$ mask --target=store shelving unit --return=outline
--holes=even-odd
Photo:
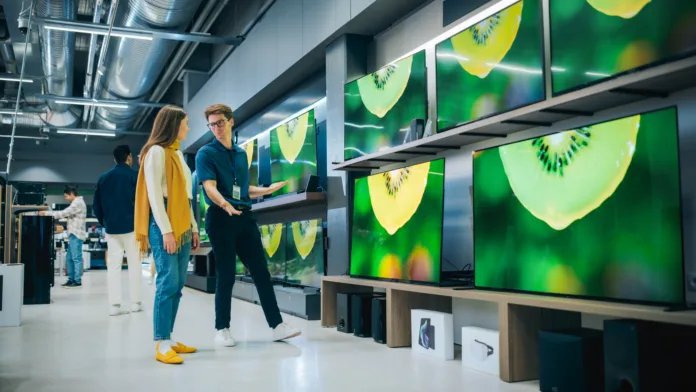
[[[257,212],[266,212],[283,209],[296,208],[311,205],[325,203],[325,194],[322,192],[305,192],[301,193],[276,197],[252,205],[252,211]]]
[[[495,138],[504,138],[513,133],[537,127],[549,127],[555,123],[577,117],[590,117],[598,112],[649,98],[666,98],[673,93],[696,86],[696,55],[687,58],[614,78],[576,91],[550,98],[535,104],[490,117],[474,121],[444,132],[343,162],[333,162],[333,170],[354,171],[363,171],[376,169],[396,163],[403,163],[416,158],[435,155],[440,152]]]
[[[329,276],[323,278],[321,294],[321,326],[326,327],[335,327],[337,323],[337,293],[373,292],[375,288],[386,289],[387,311],[387,344],[390,348],[411,346],[410,309],[423,309],[452,313],[452,298],[482,301],[497,304],[500,329],[500,378],[507,382],[514,382],[539,379],[538,358],[538,330],[544,329],[581,327],[581,313],[692,326],[696,326],[696,311],[678,312],[666,312],[660,307],[559,297],[478,290],[457,290],[449,288],[353,278],[344,276]]]

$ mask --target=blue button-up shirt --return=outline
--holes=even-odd
[[[108,234],[117,235],[130,233],[134,231],[134,220],[135,198],[136,188],[138,173],[124,162],[116,165],[113,169],[105,173],[99,178],[93,202],[93,211],[95,216],[104,227]]]
[[[228,149],[215,138],[212,142],[202,147],[198,152],[196,156],[196,171],[199,184],[211,180],[217,182],[217,189],[226,200],[234,206],[244,206],[251,207],[251,200],[249,196],[249,179],[248,160],[246,152],[242,148],[235,144],[232,149]],[[233,187],[235,184],[240,187],[240,200],[233,200]],[[207,205],[214,205],[205,191],[204,195]]]

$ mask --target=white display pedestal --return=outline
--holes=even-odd
[[[500,375],[499,356],[499,332],[494,330],[485,329],[476,327],[462,327],[462,362],[464,366],[483,372],[498,376]]]
[[[414,353],[422,354],[431,356],[445,360],[454,360],[454,347],[453,318],[452,314],[426,310],[411,309],[411,319],[412,349]]]
[[[24,264],[0,264],[0,278],[2,281],[0,289],[0,327],[16,327],[21,326],[21,313],[23,304],[24,288]]]

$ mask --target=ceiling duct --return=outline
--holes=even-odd
[[[170,40],[157,39],[149,41],[125,38],[112,38],[103,70],[104,75],[97,87],[97,99],[114,99],[140,101],[145,99],[161,74],[178,42]],[[157,30],[184,31],[196,13],[202,0],[128,0],[126,12],[120,15],[115,25],[119,26]],[[101,107],[97,108],[93,128],[108,129],[118,129],[131,128],[139,111],[138,107],[133,106],[125,109]]]

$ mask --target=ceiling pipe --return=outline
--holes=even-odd
[[[90,42],[88,52],[88,58],[85,82],[83,93],[83,97],[88,98],[92,96],[94,60],[97,42],[97,35],[90,35]],[[96,3],[94,7],[94,12],[92,21],[95,23],[99,23],[101,19],[101,16],[103,0],[96,0]],[[82,123],[86,125],[90,111],[87,109],[83,111]]]

